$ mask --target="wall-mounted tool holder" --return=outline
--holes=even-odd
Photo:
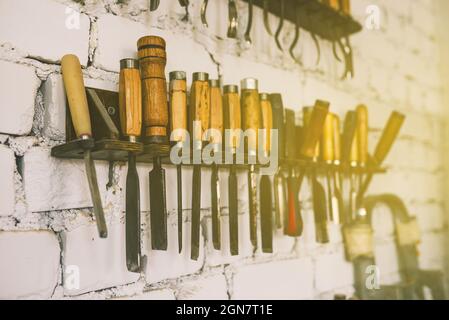
[[[310,160],[300,159],[290,160],[292,159],[281,159],[279,163],[281,167],[294,167],[300,169],[313,169],[318,171],[318,173],[325,173],[330,170],[333,171],[337,171],[342,173],[353,174],[382,174],[387,172],[386,168],[375,166],[368,166],[364,167],[358,166],[351,166],[346,163],[339,164],[339,165],[327,163],[322,161],[315,162]]]
[[[284,0],[284,19],[291,21],[294,25],[298,21],[301,28],[310,32],[326,40],[333,41],[349,36],[362,30],[361,24],[354,20],[351,16],[336,10],[323,2],[316,0]],[[274,1],[269,1],[268,7],[268,11],[276,16],[281,17],[281,1],[276,0]],[[263,9],[264,7],[264,0],[253,0],[253,4]],[[297,9],[300,14],[297,21],[296,15]]]

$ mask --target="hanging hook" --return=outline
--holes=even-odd
[[[248,0],[248,21],[246,31],[244,37],[247,44],[251,44],[252,42],[250,35],[251,30],[252,26],[253,12],[253,2],[252,0]]]
[[[283,50],[279,37],[280,37],[280,34],[283,28],[285,16],[285,0],[280,0],[280,9],[281,11],[279,24],[277,30],[275,34],[275,40],[278,47],[282,52]]]
[[[181,6],[185,8],[186,12],[185,16],[182,19],[182,21],[187,22],[189,19],[189,13],[188,9],[189,5],[189,0],[178,0]]]
[[[227,36],[229,38],[236,38],[237,34],[238,22],[238,16],[237,7],[235,1],[236,0],[229,0],[228,3],[228,14],[229,18]]]
[[[204,0],[201,7],[201,21],[204,27],[208,27],[207,17],[206,16],[208,4],[208,0]]]
[[[311,36],[314,42],[317,53],[316,65],[319,65],[321,58],[321,51],[319,41],[315,33],[311,32]]]
[[[300,8],[296,6],[295,28],[295,34],[294,39],[289,49],[289,52],[292,58],[296,63],[300,64],[300,59],[296,58],[295,53],[294,55],[294,50],[298,42],[300,35]]]
[[[150,11],[154,11],[158,9],[160,2],[160,0],[151,0],[150,3]]]
[[[269,6],[270,0],[264,0],[263,7],[263,15],[264,25],[267,32],[270,36],[273,36],[269,21]]]

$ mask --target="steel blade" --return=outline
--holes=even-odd
[[[178,252],[180,253],[182,252],[183,222],[183,215],[182,194],[182,166],[178,164],[177,169],[177,193],[178,225]]]
[[[249,207],[250,229],[250,237],[252,245],[257,249],[257,201],[258,203],[257,194],[257,184],[255,170],[254,165],[251,165],[248,172],[248,191]]]
[[[193,181],[192,204],[191,231],[191,259],[196,261],[199,257],[200,229],[201,207],[201,165],[194,165],[193,174]]]
[[[161,167],[160,158],[154,158],[153,170],[149,173],[150,195],[150,214],[151,230],[152,250],[167,250],[167,223],[166,200],[165,177],[165,170]]]
[[[140,272],[141,268],[140,260],[141,252],[140,244],[141,240],[140,231],[141,226],[140,215],[140,195],[139,178],[137,173],[135,156],[130,152],[129,157],[128,172],[126,182],[126,253],[127,267],[130,272]]]
[[[220,237],[221,239],[220,213],[219,190],[219,184],[218,169],[215,164],[212,169],[211,182],[211,188],[212,222],[212,231],[213,245],[215,250],[221,250],[221,244]]]
[[[238,227],[238,184],[235,169],[231,167],[230,172],[228,183],[229,203],[229,221],[230,243],[230,247],[231,255],[239,255],[239,249],[238,242],[239,244]]]
[[[272,216],[273,210],[272,205],[272,201],[271,182],[269,176],[263,175],[261,179],[260,188],[260,203],[261,225],[262,247],[262,251],[265,253],[273,253],[273,235]]]

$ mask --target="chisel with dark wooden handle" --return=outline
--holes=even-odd
[[[286,184],[282,172],[281,166],[280,165],[274,177],[274,190],[275,212],[275,225],[277,229],[282,228],[284,218],[287,216],[287,205]],[[273,129],[278,130],[278,151],[279,159],[285,158],[285,139],[284,108],[281,94],[277,93],[274,93],[269,96],[272,108],[273,122]]]
[[[206,73],[198,72],[193,74],[193,81],[190,93],[189,118],[189,126],[192,139],[193,157],[194,164],[193,171],[192,209],[191,228],[191,260],[198,260],[199,256],[200,236],[201,204],[201,154],[203,142],[203,133],[209,129],[210,101],[209,75]]]
[[[224,127],[227,132],[225,135],[225,146],[229,148],[226,152],[230,152],[234,163],[236,157],[236,153],[240,146],[241,138],[239,130],[241,130],[241,109],[238,85],[226,85],[223,89],[223,100],[224,122]],[[239,251],[238,240],[239,242],[238,231],[238,185],[235,165],[233,164],[229,168],[228,189],[229,223],[230,249],[231,255],[238,255]]]
[[[380,139],[378,143],[373,156],[371,160],[372,164],[376,166],[380,166],[383,162],[387,156],[398,136],[401,128],[405,120],[405,115],[397,111],[393,111],[383,131]],[[358,196],[363,197],[367,190],[370,184],[373,177],[373,173],[369,173],[365,179],[361,189]]]
[[[242,118],[242,126],[244,131],[249,130],[251,131],[248,137],[247,150],[248,158],[257,158],[258,138],[258,131],[262,125],[260,101],[258,89],[258,81],[253,78],[248,78],[241,81],[241,96]],[[250,164],[248,172],[248,186],[249,208],[250,232],[250,237],[252,245],[257,249],[257,207],[258,203],[257,194],[257,179],[254,164]]]
[[[266,174],[261,176],[260,187],[260,211],[261,229],[262,251],[265,253],[273,253],[273,227],[272,216],[273,212],[272,199],[272,189],[270,177]],[[262,120],[262,127],[265,131],[264,138],[259,140],[263,145],[265,156],[269,156],[272,144],[271,137],[271,133],[273,125],[272,107],[269,99],[269,95],[265,93],[260,93],[260,100]]]
[[[223,103],[219,81],[214,79],[209,81],[210,91],[210,129],[212,129],[210,140],[214,153],[219,153],[222,147],[223,125]],[[217,163],[216,165],[215,161],[212,165],[211,182],[211,197],[212,231],[213,246],[216,251],[221,249],[221,231],[220,215],[221,217],[220,208],[220,198],[219,175]]]
[[[142,125],[142,100],[140,75],[138,61],[133,59],[122,59],[120,63],[119,90],[119,99],[120,121],[123,136],[127,137],[130,142],[136,142],[141,133]],[[141,240],[140,231],[141,227],[140,218],[140,194],[139,179],[136,167],[136,154],[129,151],[128,158],[128,171],[126,181],[126,258],[128,270],[132,272],[140,272],[141,268],[141,253],[140,244]]]
[[[186,140],[186,131],[188,130],[187,123],[187,92],[186,73],[182,71],[174,71],[169,73],[169,93],[170,129],[172,133],[172,141],[177,144],[179,148],[182,148],[183,144]],[[182,191],[182,164],[177,164],[177,195],[178,227],[178,251],[180,254],[182,250],[183,230],[183,207],[182,200],[183,202]]]
[[[76,134],[79,139],[92,139],[92,133],[90,117],[85,88],[81,67],[78,57],[70,54],[63,57],[61,61],[62,72],[63,80],[73,124]],[[85,149],[84,152],[85,167],[95,215],[99,235],[102,239],[107,237],[107,229],[99,190],[94,162],[92,158],[90,149]]]
[[[319,149],[318,144],[322,135],[324,126],[329,109],[329,103],[321,100],[317,100],[311,112],[304,112],[304,118],[305,136],[303,145],[301,149],[302,156],[315,162],[317,162],[319,155]],[[324,188],[318,180],[317,175],[317,167],[311,169],[312,194],[315,223],[316,239],[317,243],[325,243],[329,242],[329,237],[327,227],[327,220],[326,195]]]
[[[156,36],[146,36],[138,39],[138,53],[142,83],[143,109],[144,128],[143,129],[145,143],[150,144],[168,144],[167,130],[168,124],[168,114],[167,91],[165,74],[166,58],[166,45],[164,39]],[[167,250],[167,219],[166,202],[165,171],[161,166],[161,157],[157,153],[153,159],[153,170],[149,173],[150,197],[150,212],[152,250]]]

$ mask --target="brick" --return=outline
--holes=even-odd
[[[0,119],[0,132],[15,135],[27,135],[31,130],[33,121],[35,98],[41,81],[36,77],[35,69],[31,67],[4,61],[0,61],[0,70],[3,70],[0,74],[0,109],[2,116]],[[2,3],[0,1],[0,13]],[[0,31],[5,28],[0,27]]]
[[[92,203],[86,175],[83,160],[70,160],[54,158],[50,156],[50,148],[44,147],[34,147],[25,153],[23,160],[23,176],[26,196],[29,210],[34,212],[80,208],[92,207]],[[97,174],[99,189],[102,196],[103,207],[107,207],[105,196],[108,177],[108,167],[105,162],[95,161],[95,165]]]
[[[231,299],[256,299],[265,300],[288,299],[309,299],[313,297],[313,277],[309,275],[313,274],[313,265],[311,259],[298,259],[292,260],[278,261],[260,264],[244,266],[239,269],[234,276],[233,281],[233,289],[231,295]]]
[[[422,234],[422,239],[421,243],[418,247],[419,253],[419,261],[421,269],[442,270],[445,266],[445,255],[446,257],[445,249],[446,235],[442,232],[427,232]]]
[[[63,258],[63,267],[67,275],[64,290],[64,295],[72,296],[102,289],[131,283],[137,281],[140,275],[135,273],[128,272],[126,265],[125,232],[125,227],[123,223],[108,224],[108,238],[104,239],[99,238],[96,225],[93,223],[81,226],[73,230],[61,232],[64,253]],[[71,271],[75,266],[79,272],[79,289],[67,280],[72,276]]]
[[[15,159],[13,151],[4,145],[0,145],[0,175],[2,178],[2,186],[0,194],[0,216],[8,216],[14,214],[15,198],[14,171],[15,169]]]
[[[189,280],[181,280],[179,284],[177,298],[180,300],[228,300],[227,287],[226,278],[222,275],[217,275],[205,277]]]
[[[58,241],[54,233],[46,231],[14,232],[10,232],[0,231],[0,253],[2,257],[0,261],[0,299],[46,299],[50,298],[58,282],[60,271],[59,265],[60,255],[60,250]]]
[[[27,52],[29,56],[46,61],[55,62],[59,62],[64,54],[71,53],[78,55],[82,64],[87,66],[88,54],[90,21],[86,14],[80,14],[66,6],[49,0],[40,1],[38,2],[30,0],[1,0],[0,5],[1,18],[0,21],[0,43],[9,43],[22,51]],[[42,17],[52,17],[46,19]]]

